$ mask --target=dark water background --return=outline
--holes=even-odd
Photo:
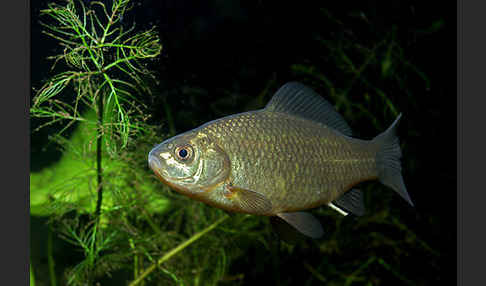
[[[305,81],[305,77],[291,72],[290,65],[298,63],[318,61],[323,53],[322,47],[316,44],[316,35],[332,36],[346,31],[333,30],[335,26],[323,25],[322,14],[314,5],[303,5],[296,1],[191,1],[186,0],[170,1],[143,0],[132,15],[140,27],[158,26],[163,47],[161,58],[156,68],[160,77],[160,93],[171,107],[177,132],[189,130],[207,121],[226,115],[247,110],[256,96],[262,91],[270,80],[275,80],[277,86],[292,80]],[[430,82],[430,88],[424,88],[422,83],[408,87],[413,93],[413,102],[393,93],[386,94],[404,115],[399,137],[408,145],[405,155],[412,159],[413,172],[404,170],[406,184],[421,220],[410,220],[410,227],[425,241],[440,253],[439,270],[432,273],[422,269],[414,270],[418,280],[437,285],[455,284],[456,260],[456,10],[455,2],[439,3],[432,1],[328,1],[321,4],[336,17],[347,21],[346,26],[356,34],[366,37],[367,30],[359,24],[353,25],[351,13],[362,11],[366,16],[375,35],[385,34],[394,26],[406,58],[426,74]],[[47,1],[31,1],[32,85],[37,86],[49,76],[50,61],[45,58],[58,49],[56,42],[41,34],[38,19],[39,9],[47,7]],[[31,170],[36,171],[55,162],[61,156],[55,146],[48,143],[47,135],[56,131],[53,126],[33,134],[31,138]],[[44,245],[46,236],[44,219],[31,217],[32,255],[40,264],[45,263]],[[354,122],[350,120],[350,125],[360,137],[370,138],[376,135],[369,122]],[[152,102],[153,124],[164,124],[165,116],[162,100]],[[247,274],[247,284],[265,280],[257,270],[255,275]],[[430,27],[434,23],[442,23],[442,28],[427,34],[416,33]],[[198,96],[185,96],[187,87],[200,89]],[[57,264],[67,263],[78,256],[58,257]],[[285,264],[288,269],[278,269],[283,272],[292,270],[292,263],[299,263],[298,258]],[[233,266],[244,270],[251,266],[241,262]],[[61,249],[64,242],[55,240]],[[33,120],[31,124],[34,129],[38,122]],[[407,136],[410,132],[420,136]]]

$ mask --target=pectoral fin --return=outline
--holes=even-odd
[[[270,212],[272,208],[272,205],[269,199],[263,195],[257,192],[234,186],[229,185],[225,188],[229,191],[224,195],[233,201],[236,207],[241,211],[246,213],[259,214],[266,214]]]
[[[324,233],[323,229],[320,223],[314,216],[309,213],[303,212],[292,212],[290,213],[280,213],[276,215],[281,218],[291,225],[300,232],[309,237],[314,238],[320,238]]]

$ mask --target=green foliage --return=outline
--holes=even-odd
[[[30,264],[29,267],[30,280],[30,284],[28,285],[32,286],[35,286],[35,280],[34,273],[32,268],[32,264]]]
[[[49,8],[41,11],[42,15],[50,18],[55,24],[40,23],[47,29],[43,33],[57,40],[63,49],[63,53],[49,58],[55,60],[54,68],[56,63],[63,61],[69,70],[61,72],[53,76],[37,91],[30,110],[32,116],[52,119],[47,124],[65,120],[70,122],[66,128],[75,121],[88,120],[80,115],[80,111],[85,107],[95,110],[99,118],[104,118],[100,134],[110,140],[105,140],[108,152],[115,156],[118,146],[117,141],[122,148],[127,146],[130,136],[144,130],[142,122],[146,119],[143,113],[145,106],[135,95],[152,94],[146,83],[147,78],[155,78],[146,65],[146,61],[158,57],[161,51],[158,35],[154,29],[135,33],[135,26],[125,30],[120,23],[122,17],[129,10],[130,0],[115,0],[108,9],[105,3],[91,0],[90,7],[85,7],[82,1],[68,0],[65,5],[50,3]],[[72,86],[76,95],[72,103],[59,98],[68,86]]]
[[[296,77],[304,77],[306,82],[323,91],[335,104],[336,109],[347,118],[355,121],[372,122],[375,129],[380,131],[387,127],[388,122],[383,119],[395,118],[400,112],[395,105],[400,97],[396,93],[405,93],[404,97],[409,99],[413,96],[407,86],[414,81],[420,81],[425,90],[430,89],[430,82],[427,76],[417,67],[407,60],[403,44],[398,38],[398,33],[396,27],[392,27],[386,32],[375,32],[365,17],[350,17],[345,20],[335,18],[327,9],[322,9],[323,24],[336,30],[345,32],[334,34],[332,38],[324,34],[315,34],[315,42],[322,50],[322,56],[315,58],[310,58],[304,63],[296,63],[290,67]],[[354,22],[353,27],[345,21],[358,21],[358,25]],[[415,101],[409,101],[410,106]]]
[[[30,177],[30,214],[38,216],[46,216],[61,215],[70,211],[76,211],[82,213],[90,213],[95,209],[96,201],[96,152],[95,148],[96,126],[89,123],[96,120],[96,115],[93,110],[82,115],[86,120],[80,123],[69,139],[59,136],[55,137],[56,141],[63,147],[63,155],[57,163],[38,172],[31,172]],[[157,181],[148,179],[146,170],[138,165],[134,166],[128,152],[122,152],[118,158],[109,157],[105,159],[103,169],[105,176],[117,179],[105,181],[106,189],[103,206],[103,212],[110,212],[127,204],[144,203],[148,212],[153,213],[162,212],[168,207],[168,200],[152,192],[158,185]],[[132,184],[136,178],[137,185]]]
[[[155,79],[145,61],[158,57],[162,48],[154,28],[141,32],[135,31],[135,26],[125,30],[121,22],[123,15],[130,10],[130,0],[115,0],[109,8],[104,2],[92,1],[87,8],[82,1],[69,0],[62,5],[51,3],[40,13],[49,18],[49,24],[43,23],[45,34],[57,40],[63,49],[62,54],[51,57],[56,63],[63,62],[63,71],[52,76],[35,94],[30,110],[31,116],[47,119],[44,125],[67,122],[54,138],[65,151],[59,162],[50,168],[31,174],[31,215],[49,215],[57,233],[84,253],[84,259],[70,271],[66,283],[71,284],[90,284],[95,278],[116,267],[118,262],[129,258],[129,252],[119,255],[112,254],[113,249],[121,245],[127,234],[112,226],[114,218],[126,218],[128,214],[125,209],[143,210],[142,215],[148,218],[151,212],[167,209],[167,200],[162,197],[153,198],[153,185],[139,165],[133,165],[134,158],[128,151],[133,144],[133,139],[155,134],[153,130],[145,124],[146,116],[142,96],[152,94],[147,81]],[[52,239],[48,237],[48,255],[51,283],[56,284],[54,260],[52,256]],[[78,131],[69,139],[62,137],[62,133],[75,122],[79,122]],[[70,101],[70,93],[76,95]]]

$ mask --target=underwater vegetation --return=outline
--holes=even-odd
[[[338,10],[319,9],[312,15],[319,24],[309,41],[313,43],[315,52],[304,55],[259,78],[257,87],[243,88],[244,84],[257,78],[246,63],[232,81],[225,81],[216,89],[204,84],[208,75],[196,72],[191,76],[165,76],[173,71],[158,66],[173,66],[171,53],[164,55],[167,38],[159,39],[158,26],[140,24],[135,11],[148,8],[136,1],[84,1],[68,0],[49,4],[41,10],[41,23],[45,35],[59,45],[49,58],[53,63],[48,77],[35,89],[31,103],[32,139],[49,130],[50,138],[46,148],[58,148],[59,158],[32,171],[30,177],[31,231],[31,285],[253,285],[260,283],[273,285],[445,285],[449,276],[442,273],[449,255],[433,240],[439,236],[448,242],[450,233],[443,232],[441,216],[423,212],[420,193],[434,189],[413,182],[423,164],[416,154],[418,138],[425,136],[420,122],[413,119],[415,112],[426,107],[417,97],[438,85],[408,52],[409,40],[402,30],[393,25],[382,30],[360,13],[343,14]],[[345,217],[326,207],[310,210],[323,226],[324,236],[317,240],[300,237],[293,243],[283,242],[273,231],[268,218],[242,214],[231,215],[179,194],[160,183],[147,164],[147,154],[157,144],[180,132],[221,116],[264,107],[276,90],[289,79],[303,82],[327,99],[348,122],[356,137],[369,139],[385,130],[400,112],[404,113],[399,131],[404,181],[417,208],[413,209],[386,187],[377,182],[360,183],[367,214],[359,218]],[[444,20],[433,20],[416,34],[425,37],[443,29]],[[261,64],[252,68],[273,69]]]

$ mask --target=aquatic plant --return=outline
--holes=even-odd
[[[115,232],[107,232],[100,227],[109,220],[109,213],[116,211],[122,201],[132,197],[123,192],[128,181],[127,176],[132,176],[123,157],[135,137],[148,133],[150,129],[145,123],[147,117],[144,112],[146,107],[140,97],[152,94],[147,81],[154,81],[154,74],[147,67],[147,61],[155,60],[161,52],[162,47],[154,27],[145,31],[135,31],[135,24],[128,28],[122,23],[123,16],[130,10],[131,0],[115,0],[110,5],[97,1],[91,1],[87,7],[82,1],[69,0],[62,4],[51,3],[40,13],[47,20],[40,24],[45,28],[44,33],[58,41],[63,52],[49,58],[55,61],[51,70],[62,64],[62,71],[49,78],[35,94],[30,109],[31,116],[44,119],[45,123],[38,128],[57,123],[64,127],[55,135],[55,140],[69,152],[57,166],[56,176],[39,175],[31,177],[32,214],[55,214],[63,216],[73,209],[78,214],[88,214],[88,223],[79,224],[78,217],[71,221],[64,219],[60,221],[66,239],[84,250],[86,259],[78,265],[76,273],[83,273],[85,281],[91,282],[102,255],[112,241]],[[82,123],[82,133],[69,140],[61,136],[63,132],[76,122]],[[53,184],[45,179],[54,179],[56,188],[52,188]],[[119,180],[106,180],[115,174]],[[43,183],[49,188],[40,188]],[[73,92],[75,98],[69,98]],[[96,180],[89,179],[94,175]],[[76,282],[72,278],[68,282]]]

